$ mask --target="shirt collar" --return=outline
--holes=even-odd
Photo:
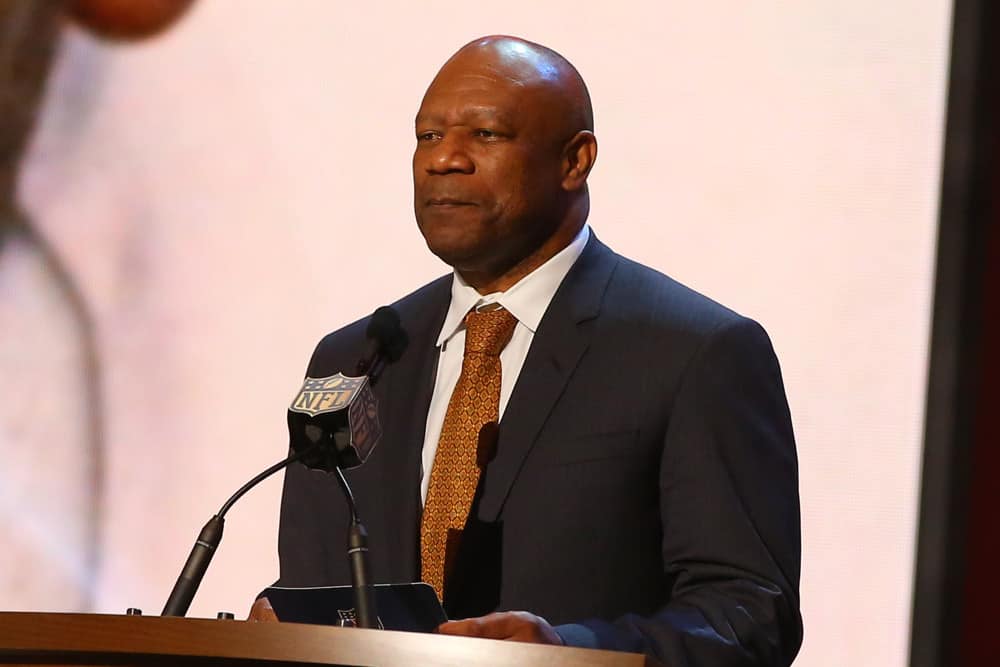
[[[437,341],[437,346],[442,346],[461,329],[466,314],[474,308],[493,303],[498,303],[514,315],[517,320],[534,334],[557,289],[573,265],[582,253],[590,236],[589,225],[585,224],[572,242],[562,250],[504,292],[481,295],[463,280],[458,271],[454,272],[449,309]]]

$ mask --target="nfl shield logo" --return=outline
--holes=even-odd
[[[302,387],[292,403],[290,410],[314,417],[320,414],[337,411],[349,406],[357,394],[363,391],[368,382],[367,376],[357,377],[344,376],[341,372],[334,375],[322,378],[306,378]]]

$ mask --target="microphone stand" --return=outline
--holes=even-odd
[[[263,480],[314,451],[319,446],[317,444],[293,454],[263,471],[245,484],[225,502],[218,512],[203,527],[173,588],[162,612],[161,616],[185,616],[193,598],[222,539],[225,515],[235,502]]]
[[[377,611],[373,588],[370,582],[368,562],[367,532],[360,520],[353,494],[339,466],[332,469],[348,504],[351,514],[351,523],[348,533],[348,556],[355,606],[356,626],[362,628],[377,628]]]
[[[317,443],[296,453],[271,466],[250,480],[232,495],[202,529],[160,615],[181,617],[185,616],[218,547],[222,539],[225,515],[234,504],[251,489],[268,477],[310,454],[321,444]],[[355,601],[356,625],[361,628],[377,628],[377,609],[369,574],[367,532],[360,520],[356,503],[349,485],[339,465],[333,471],[350,509],[351,519],[348,535],[348,548],[347,552]]]

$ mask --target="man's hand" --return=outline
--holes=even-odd
[[[544,618],[523,611],[493,613],[483,617],[447,622],[437,627],[440,634],[547,644],[562,645],[563,641],[550,624]]]
[[[267,597],[261,597],[255,601],[251,609],[248,617],[248,621],[255,622],[280,622]]]

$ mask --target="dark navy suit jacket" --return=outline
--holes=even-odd
[[[593,237],[561,285],[538,328],[500,425],[497,450],[481,481],[456,572],[446,605],[452,618],[500,610],[528,610],[549,620],[568,644],[648,653],[670,666],[790,665],[802,640],[798,593],[800,537],[795,444],[779,367],[767,335],[760,326],[659,273],[614,253]],[[373,579],[378,583],[418,581],[421,454],[438,353],[435,343],[449,304],[451,277],[446,275],[393,304],[412,340],[402,359],[387,369],[376,388],[385,435],[365,465],[347,472],[368,530]],[[345,545],[349,517],[333,478],[295,464],[286,473],[279,538],[281,586],[349,584]],[[316,349],[307,373],[314,378],[352,370],[365,351],[364,319],[326,336]]]

